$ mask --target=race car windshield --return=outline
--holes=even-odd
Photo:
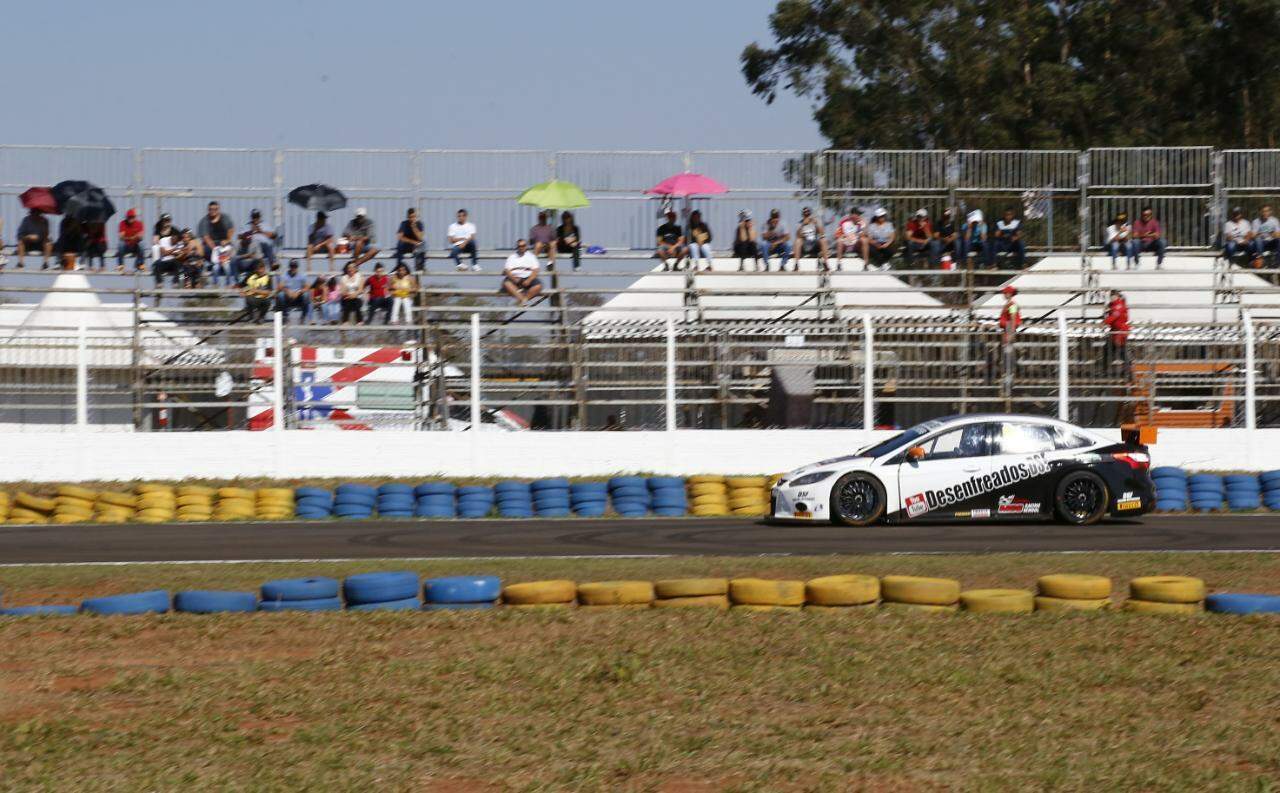
[[[929,421],[914,426],[880,443],[861,451],[858,456],[877,457],[891,453],[904,447],[916,439],[942,426],[943,422],[937,421]]]

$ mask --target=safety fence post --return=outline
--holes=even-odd
[[[88,365],[87,328],[83,319],[78,326],[76,362],[76,425],[81,430],[87,429],[88,423]]]
[[[1245,353],[1245,412],[1246,428],[1251,432],[1256,429],[1257,419],[1256,415],[1255,346],[1254,327],[1250,313],[1242,310],[1241,317],[1244,331]]]
[[[482,422],[481,415],[481,368],[482,362],[480,328],[480,315],[474,312],[471,316],[471,358],[470,373],[471,377],[470,400],[470,430],[478,433]]]
[[[285,427],[284,373],[284,362],[285,352],[283,340],[283,312],[276,311],[272,313],[273,321],[273,366],[272,389],[273,419],[273,430],[282,431]]]
[[[874,333],[871,316],[864,313],[863,318],[863,426],[868,444],[874,425],[875,408],[874,403]]]
[[[665,397],[666,407],[666,431],[673,431],[677,429],[676,398],[676,335],[674,322],[671,317],[666,317],[666,393]]]
[[[1058,363],[1059,367],[1058,390],[1058,418],[1063,421],[1069,421],[1069,343],[1066,316],[1061,312],[1057,312],[1058,342]]]

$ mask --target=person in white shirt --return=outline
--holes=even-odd
[[[468,268],[460,260],[461,255],[465,253],[470,255],[471,264],[470,269],[474,272],[480,272],[477,255],[476,240],[477,229],[475,225],[468,220],[468,212],[464,208],[457,211],[456,222],[449,225],[447,232],[448,244],[450,248],[450,255],[454,262],[458,271],[464,271]]]
[[[995,243],[995,254],[1005,254],[1013,257],[1014,267],[1020,269],[1025,265],[1026,247],[1022,237],[1022,220],[1016,217],[1013,209],[1006,209],[1001,219],[996,222]]]
[[[504,277],[502,288],[516,299],[519,305],[523,305],[541,293],[543,286],[538,277],[540,266],[537,257],[529,250],[525,239],[518,239],[515,252],[507,257],[504,267]]]
[[[1280,220],[1273,216],[1271,205],[1263,205],[1260,211],[1260,216],[1252,222],[1253,240],[1253,252],[1256,257],[1262,257],[1268,253],[1275,255],[1280,253]]]
[[[1228,260],[1233,259],[1237,254],[1249,252],[1253,247],[1251,243],[1254,236],[1252,224],[1244,219],[1242,209],[1237,207],[1231,210],[1230,219],[1223,224],[1222,235],[1223,256]]]
[[[864,264],[869,261],[868,242],[866,235],[866,226],[860,211],[857,207],[850,207],[848,213],[838,221],[835,234],[836,238],[837,270],[842,269],[842,262],[845,251],[856,252],[862,257]]]
[[[1132,239],[1132,230],[1126,212],[1120,212],[1115,217],[1111,225],[1107,227],[1105,244],[1111,258],[1111,266],[1113,270],[1117,269],[1117,259],[1119,255],[1123,254],[1126,260],[1126,269],[1136,268],[1137,264],[1136,242]]]

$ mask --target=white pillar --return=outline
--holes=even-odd
[[[88,423],[88,367],[87,328],[83,319],[78,326],[76,365],[76,425],[81,430],[87,429]]]
[[[863,353],[864,357],[863,394],[864,401],[863,424],[867,442],[870,443],[871,433],[874,429],[874,333],[871,316],[864,313],[863,318]]]
[[[482,423],[481,412],[481,356],[480,317],[478,313],[472,313],[471,318],[471,356],[470,421],[470,428],[472,432],[479,432]]]
[[[1058,390],[1058,418],[1063,421],[1069,421],[1069,344],[1066,317],[1060,310],[1057,314],[1058,342],[1058,363],[1059,367]]]
[[[673,319],[668,316],[666,323],[666,431],[673,431],[677,429],[676,382],[676,334]]]
[[[1245,418],[1246,428],[1251,432],[1256,429],[1256,415],[1255,348],[1254,327],[1250,313],[1242,310],[1241,315],[1244,332],[1245,354]]]
[[[273,430],[282,431],[285,427],[284,372],[284,361],[285,353],[283,338],[283,314],[277,310],[273,315],[273,386],[272,390],[273,414]]]

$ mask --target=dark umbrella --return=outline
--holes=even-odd
[[[59,214],[57,202],[52,193],[51,189],[47,187],[32,187],[25,191],[19,196],[22,206],[28,209],[34,209],[49,214]]]
[[[311,184],[297,187],[288,194],[288,202],[307,210],[329,212],[343,208],[347,205],[347,200],[344,194],[335,188],[321,184]]]
[[[73,196],[94,188],[95,186],[90,182],[78,180],[69,180],[60,182],[50,190],[60,212],[62,211],[66,204]]]
[[[89,189],[78,193],[67,200],[62,207],[63,214],[68,217],[72,217],[82,222],[106,222],[116,211],[114,205],[101,188],[93,187]]]

